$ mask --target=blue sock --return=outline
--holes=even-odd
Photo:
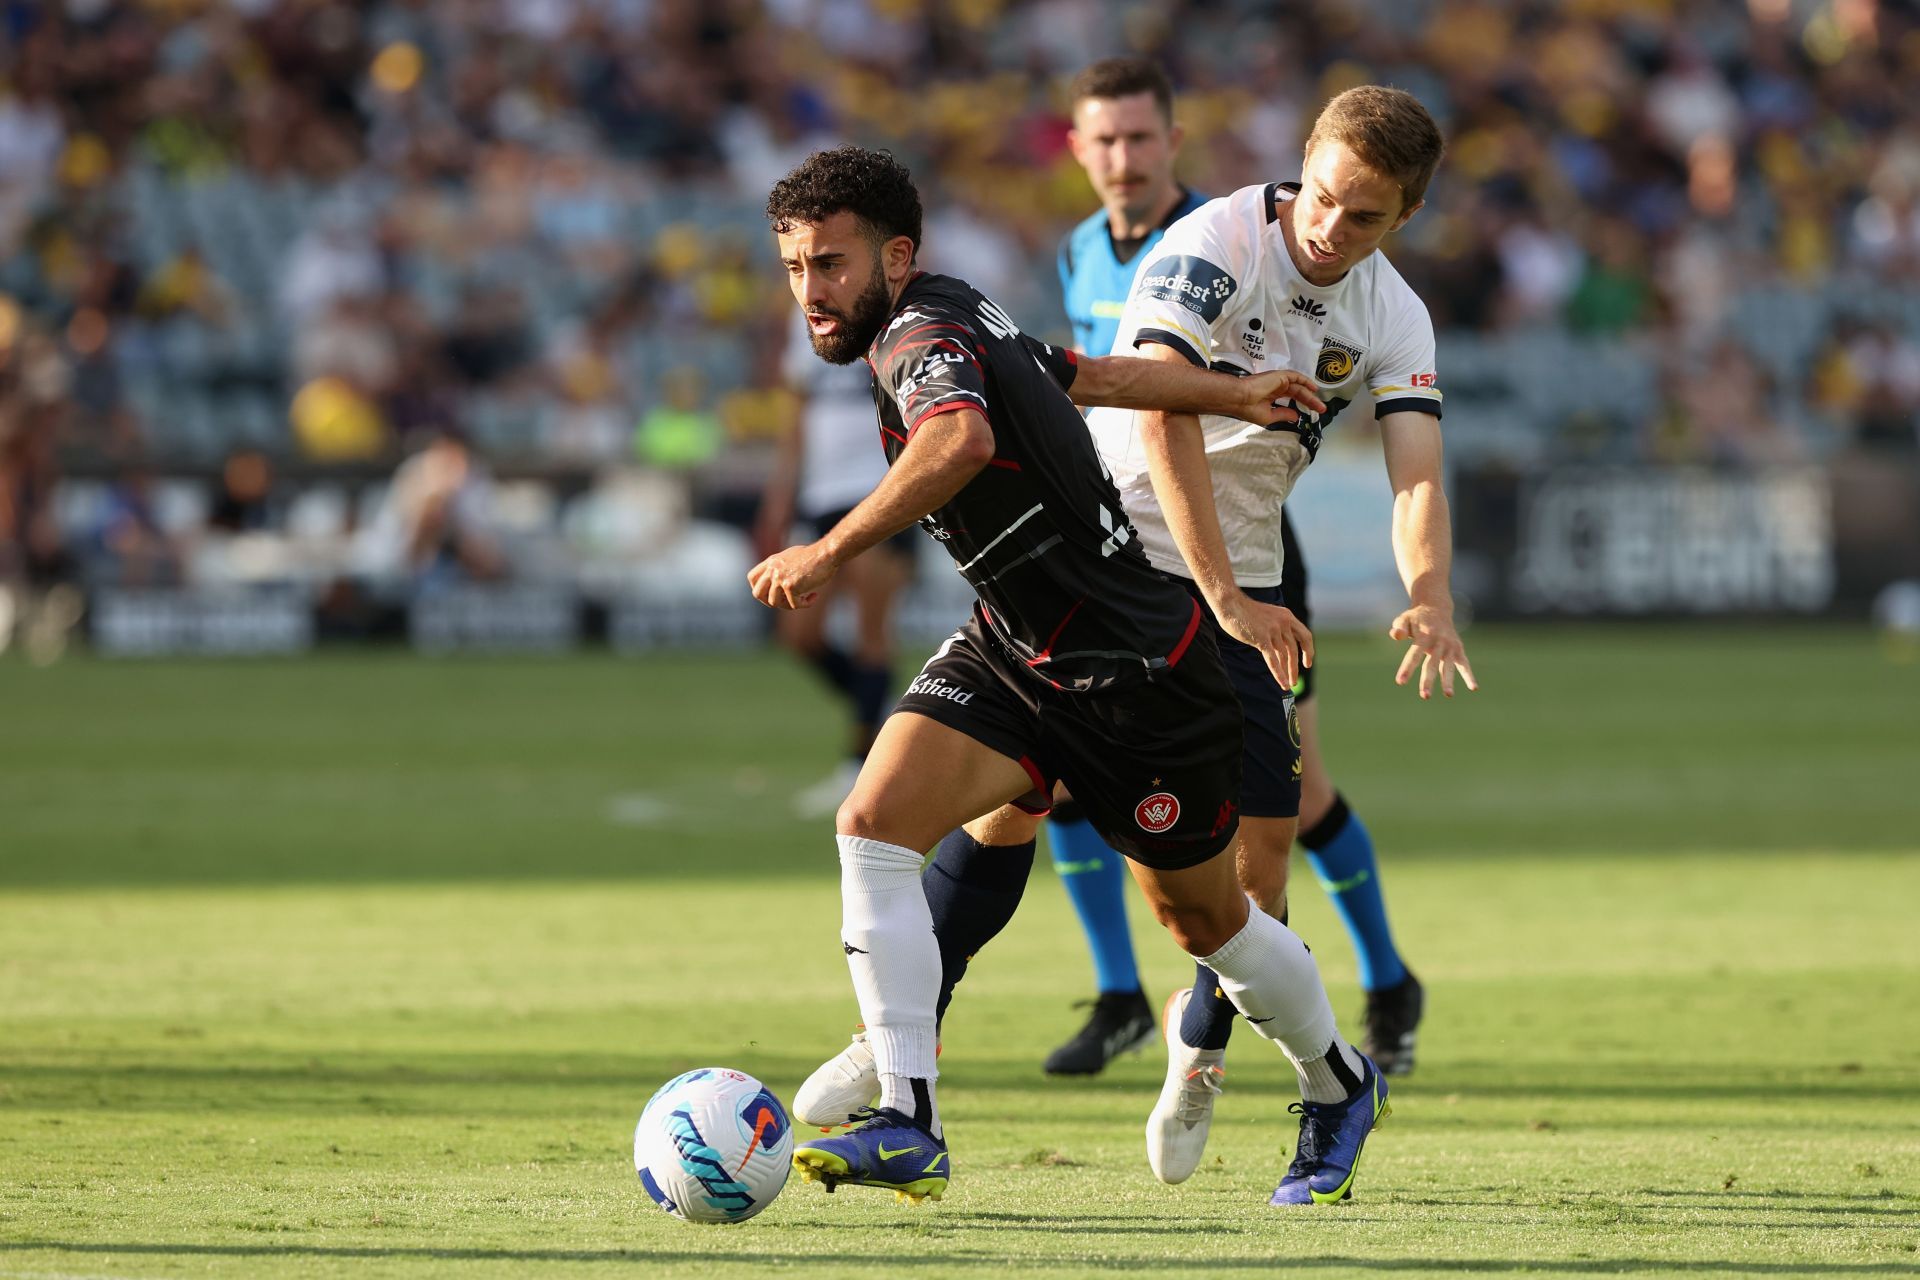
[[[1057,805],[1048,824],[1050,846],[1055,868],[1079,916],[1092,955],[1098,992],[1127,993],[1141,989],[1126,911],[1124,889],[1127,876],[1122,856],[1109,848],[1079,814],[1078,806]]]
[[[1227,1047],[1237,1011],[1218,985],[1217,976],[1205,965],[1196,964],[1194,984],[1184,1012],[1179,1033],[1182,1042],[1193,1048],[1222,1051]]]
[[[1349,809],[1343,798],[1336,795],[1332,808],[1321,822],[1299,836],[1315,873],[1348,930],[1357,955],[1360,985],[1369,992],[1398,986],[1406,978],[1406,968],[1396,948],[1389,925],[1372,842],[1363,824]]]
[[[972,839],[962,828],[945,836],[922,875],[922,887],[927,900],[942,961],[942,974],[936,1009],[937,1020],[943,1017],[956,985],[964,975],[971,958],[1010,922],[1022,897],[1036,851],[1033,839],[1013,846],[985,846]]]

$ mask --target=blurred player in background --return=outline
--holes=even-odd
[[[1058,261],[1062,286],[1077,348],[1096,353],[1111,352],[1136,271],[1173,223],[1200,208],[1206,199],[1181,187],[1173,171],[1182,133],[1172,118],[1172,85],[1157,64],[1132,57],[1094,63],[1075,78],[1071,88],[1072,148],[1103,206],[1073,229],[1062,245]],[[1350,935],[1365,996],[1365,1049],[1385,1073],[1403,1075],[1412,1069],[1424,993],[1394,945],[1370,836],[1331,781],[1319,749],[1311,667],[1293,691],[1299,741],[1273,743],[1281,773],[1271,795],[1247,796],[1243,813],[1249,817],[1298,816],[1298,838]],[[1057,805],[1047,828],[1057,870],[1080,916],[1094,959],[1099,996],[1087,1026],[1046,1060],[1050,1073],[1098,1073],[1115,1056],[1155,1036],[1157,1025],[1138,978],[1125,907],[1119,862],[1068,802]],[[1279,509],[1279,536],[1284,547],[1282,576],[1270,595],[1310,627],[1306,565],[1283,507]],[[1286,857],[1282,852],[1273,869],[1276,914],[1286,920]],[[1264,523],[1243,532],[1261,537],[1273,534]],[[1257,745],[1260,728],[1249,726],[1250,750]]]
[[[754,532],[756,553],[764,558],[788,544],[797,520],[814,539],[825,535],[885,477],[886,457],[876,446],[871,373],[865,364],[833,365],[813,357],[804,316],[796,316],[783,357],[783,377],[799,398],[799,411],[781,440],[774,469],[768,479]],[[847,797],[888,708],[893,687],[894,615],[897,598],[911,579],[916,540],[910,528],[848,561],[827,589],[822,604],[844,595],[853,600],[855,623],[853,646],[843,648],[828,631],[829,608],[777,612],[776,631],[782,645],[813,667],[846,703],[851,716],[846,757],[827,777],[795,795],[795,813],[804,818],[829,818]]]
[[[1327,426],[1354,398],[1372,402],[1394,495],[1391,543],[1411,605],[1392,622],[1391,635],[1412,642],[1395,678],[1404,684],[1419,667],[1419,696],[1454,693],[1456,672],[1469,690],[1477,686],[1452,619],[1450,514],[1443,488],[1433,329],[1426,308],[1377,248],[1416,213],[1445,148],[1437,126],[1417,100],[1402,91],[1366,85],[1338,95],[1322,110],[1307,141],[1302,182],[1247,187],[1209,203],[1169,228],[1133,281],[1114,346],[1155,359],[1247,375],[1293,366],[1311,369],[1324,408],[1263,429],[1227,418],[1095,409],[1088,425],[1153,564],[1190,582],[1230,638],[1220,646],[1247,720],[1240,883],[1259,908],[1284,915],[1287,859],[1296,834],[1305,757],[1294,703],[1295,675],[1267,660],[1259,631],[1285,598],[1283,503],[1316,454]],[[1173,994],[1164,1020],[1170,1059],[1165,1085],[1146,1129],[1150,1163],[1162,1181],[1189,1177],[1203,1152],[1235,1009],[1202,964],[1192,989]],[[1337,896],[1370,887],[1383,926],[1369,852],[1365,880],[1335,890]],[[1418,1014],[1419,988],[1407,975],[1409,1021]],[[1352,824],[1337,801],[1320,823]],[[1173,485],[1170,478],[1211,475],[1211,484]],[[1310,833],[1309,846],[1324,859],[1327,843]],[[1380,1046],[1389,1054],[1407,1045],[1402,1036]],[[1369,1023],[1377,1024],[1378,994],[1369,1001]]]
[[[822,540],[768,557],[748,575],[756,599],[786,609],[810,607],[841,564],[917,520],[944,546],[979,598],[970,620],[934,654],[886,722],[836,823],[842,875],[843,943],[866,1031],[880,1107],[860,1110],[849,1133],[795,1145],[795,1165],[828,1183],[890,1187],[907,1196],[939,1196],[952,1174],[934,1088],[939,989],[1012,918],[1056,780],[1067,782],[1109,844],[1123,849],[1158,918],[1187,952],[1210,965],[1235,1005],[1295,1063],[1304,1101],[1299,1153],[1273,1202],[1319,1204],[1348,1195],[1365,1139],[1386,1109],[1385,1080],[1340,1034],[1310,953],[1284,925],[1248,905],[1232,859],[1241,756],[1240,713],[1201,605],[1145,559],[1067,390],[1086,403],[1229,413],[1258,423],[1295,419],[1319,403],[1305,377],[1282,370],[1246,379],[1129,357],[1081,358],[1023,336],[1001,308],[955,278],[916,271],[922,213],[910,176],[886,154],[850,147],[815,154],[773,188],[767,211],[817,354],[838,364],[866,357],[877,374],[879,425],[890,467],[885,480]],[[1269,661],[1290,675],[1311,655],[1307,632],[1275,608],[1260,637]],[[942,881],[938,874],[950,851],[987,876]],[[1155,476],[1162,484],[1206,486],[1204,465],[1189,477]],[[923,850],[940,847],[923,883]],[[1278,395],[1303,407],[1275,411]]]

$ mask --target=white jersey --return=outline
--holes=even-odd
[[[1298,274],[1286,245],[1279,214],[1298,191],[1296,183],[1248,187],[1209,202],[1174,224],[1136,274],[1114,343],[1114,354],[1131,354],[1145,342],[1169,346],[1197,365],[1242,375],[1286,368],[1312,372],[1327,412],[1268,429],[1218,415],[1201,417],[1219,519],[1237,582],[1244,587],[1276,587],[1282,575],[1281,505],[1316,453],[1325,427],[1357,397],[1368,396],[1376,416],[1407,409],[1440,415],[1432,324],[1425,307],[1388,261],[1375,251],[1330,287],[1313,286]],[[1089,415],[1089,427],[1151,562],[1164,571],[1191,578],[1151,488],[1147,459],[1130,410],[1098,408]]]
[[[801,397],[802,451],[795,502],[796,514],[807,520],[845,511],[863,500],[883,479],[889,466],[881,444],[870,370],[864,359],[845,366],[828,364],[813,353],[804,316],[797,311],[783,357],[783,378]]]

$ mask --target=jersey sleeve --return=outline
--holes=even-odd
[[[1078,372],[1078,356],[1071,349],[1055,346],[1021,333],[1018,340],[1045,373],[1064,391],[1070,391]]]
[[[1148,263],[1135,278],[1119,326],[1115,349],[1136,349],[1151,342],[1171,347],[1199,367],[1208,368],[1216,330],[1227,328],[1236,303],[1251,282],[1244,279],[1250,265],[1239,260],[1243,255],[1223,232],[1230,205],[1228,200],[1215,201],[1175,223],[1152,251]]]
[[[1374,402],[1376,419],[1395,412],[1411,410],[1441,417],[1443,396],[1437,385],[1435,343],[1431,319],[1424,305],[1409,290],[1387,340],[1371,363],[1366,380]]]
[[[929,417],[958,408],[971,408],[991,418],[978,340],[971,324],[951,307],[918,305],[896,318],[893,329],[883,337],[872,359],[878,387],[897,404],[909,436]]]

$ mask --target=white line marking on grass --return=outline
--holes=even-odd
[[[611,797],[605,808],[606,820],[613,825],[622,826],[643,827],[659,825],[676,816],[675,806],[658,796],[647,793],[630,793]]]

